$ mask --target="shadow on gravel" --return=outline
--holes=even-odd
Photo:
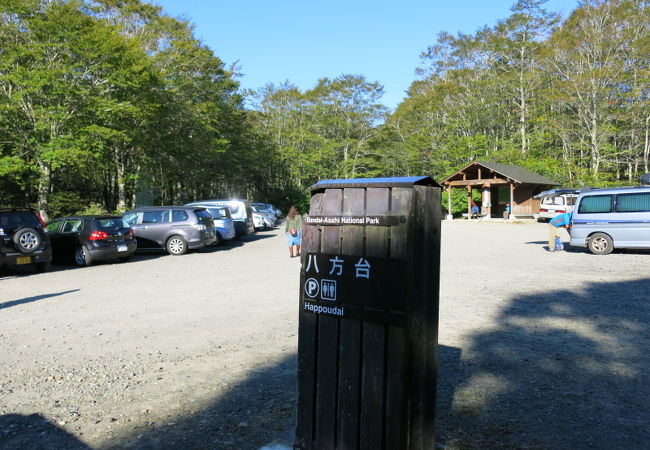
[[[440,366],[437,432],[440,442],[451,448],[594,448],[613,449],[650,448],[650,354],[647,349],[650,344],[650,279],[611,283],[593,283],[584,290],[573,289],[551,291],[544,295],[532,295],[513,299],[497,320],[496,329],[476,334],[465,349],[458,365],[455,352],[442,350],[439,355]],[[453,392],[453,400],[447,403],[449,392]]]
[[[209,253],[227,251],[235,249],[244,246],[248,243],[256,241],[275,237],[276,235],[272,233],[273,230],[257,232],[255,234],[243,237],[239,239],[235,239],[227,241],[222,244],[218,246],[211,246],[198,250],[203,253]]]
[[[39,414],[32,414],[27,416],[15,414],[0,415],[0,447],[4,450],[22,450],[26,449],[53,450],[65,449],[74,450],[85,450],[91,448],[68,433],[50,422]]]
[[[123,448],[152,449],[170,448],[179,449],[256,449],[275,440],[292,443],[294,434],[296,399],[297,394],[296,381],[297,359],[295,355],[275,365],[256,371],[249,377],[233,387],[207,407],[193,415],[181,418],[176,418],[167,423],[156,424],[155,428],[141,431],[116,441],[105,443],[102,448],[119,449]]]
[[[45,299],[59,296],[64,295],[70,293],[79,291],[81,289],[75,289],[56,293],[39,295],[11,301],[0,303],[0,310],[14,306],[37,301]]]

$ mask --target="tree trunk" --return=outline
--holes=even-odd
[[[650,116],[645,117],[645,141],[643,147],[643,172],[648,174],[648,157],[650,157]]]
[[[125,182],[126,169],[125,158],[120,153],[118,149],[116,149],[117,163],[117,204],[116,209],[119,211],[126,211],[126,180]]]
[[[526,124],[526,104],[525,93],[523,83],[523,73],[520,73],[520,116],[519,120],[520,124],[521,144],[521,150],[522,156],[525,156],[527,152],[527,147]]]
[[[598,132],[597,119],[595,114],[592,114],[591,123],[590,138],[591,158],[591,162],[592,172],[594,176],[597,176],[599,172],[600,158],[599,146],[598,141]]]
[[[38,166],[41,171],[41,176],[39,177],[37,189],[38,200],[38,207],[39,213],[45,222],[49,221],[48,206],[48,199],[51,182],[51,169],[49,165],[43,162],[39,161]]]

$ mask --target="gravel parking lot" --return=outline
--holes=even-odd
[[[60,266],[46,274],[24,273],[3,274],[0,278],[0,448],[256,448],[275,439],[290,441],[294,424],[299,260],[289,258],[282,230],[261,233],[243,242],[175,257],[158,254],[138,255],[128,264],[104,264],[81,269]],[[649,308],[650,274],[647,252],[616,252],[607,256],[594,256],[580,250],[557,253],[544,252],[547,229],[545,224],[472,221],[443,223],[439,352],[438,439],[449,448],[647,448],[650,444],[650,404]]]

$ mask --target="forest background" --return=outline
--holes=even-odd
[[[553,179],[565,187],[634,185],[642,174],[650,172],[650,120],[649,97],[650,15],[646,0],[583,0],[566,20],[544,9],[545,0],[519,0],[513,5],[510,16],[470,34],[440,33],[434,43],[424,43],[420,66],[404,101],[392,112],[380,103],[384,87],[359,73],[320,79],[312,89],[303,91],[289,82],[270,84],[256,91],[242,91],[237,81],[237,66],[228,67],[196,37],[189,22],[168,16],[161,8],[138,0],[3,0],[0,4],[0,207],[33,205],[47,218],[79,212],[123,211],[135,205],[141,195],[156,204],[179,204],[203,198],[244,197],[285,207],[293,203],[307,205],[307,187],[321,179],[361,177],[429,175],[440,181],[474,160],[520,165]],[[463,210],[463,199],[459,198],[454,209]]]

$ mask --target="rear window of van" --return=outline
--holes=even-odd
[[[542,197],[541,205],[564,205],[564,198],[560,196],[544,196],[546,197]]]
[[[584,196],[580,203],[578,213],[606,213],[611,212],[612,208],[612,195],[594,195],[592,196]]]

